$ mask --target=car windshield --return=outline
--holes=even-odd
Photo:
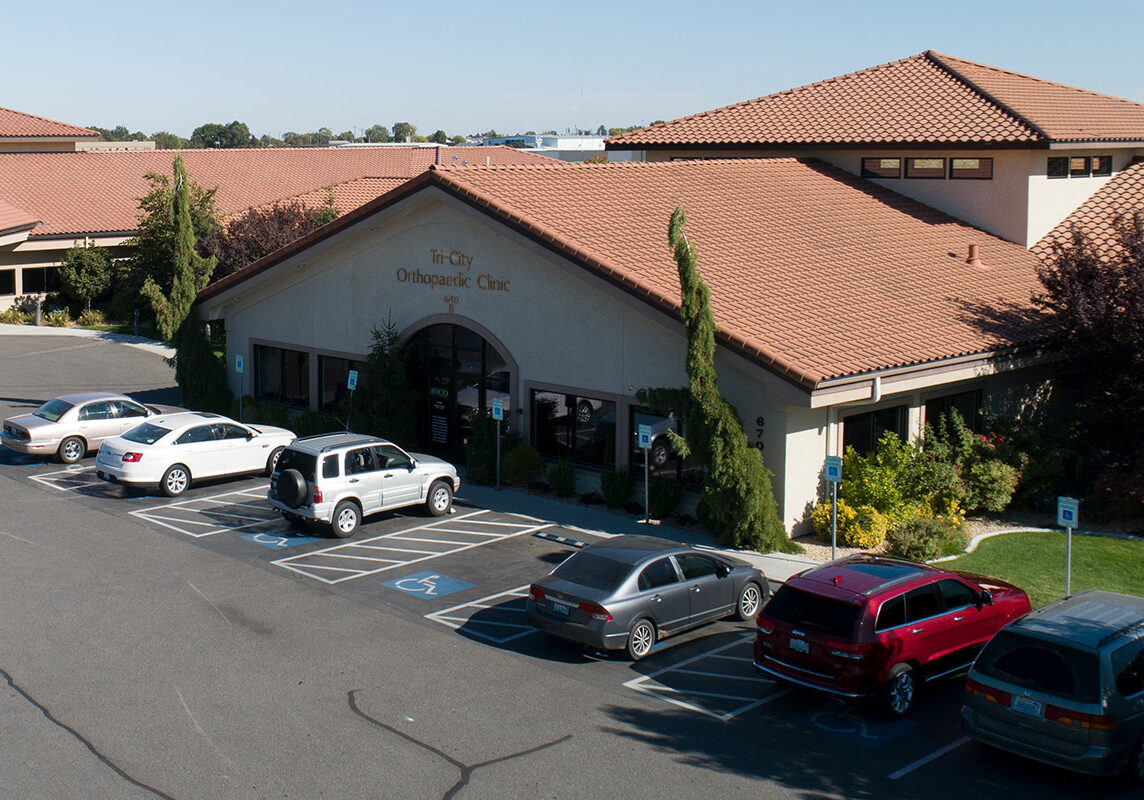
[[[34,416],[44,419],[51,422],[56,422],[69,410],[74,407],[72,404],[60,399],[54,399],[42,405],[34,412]]]
[[[599,590],[611,590],[616,588],[631,571],[632,565],[589,552],[579,552],[564,562],[554,571],[553,576],[566,581]]]
[[[763,610],[765,616],[785,622],[798,628],[814,630],[842,637],[852,637],[861,614],[861,607],[842,601],[798,590],[784,585],[776,592]]]
[[[155,443],[170,432],[170,430],[151,423],[143,423],[123,434],[121,437],[129,441],[150,445]]]
[[[314,454],[310,454],[287,448],[281,455],[275,467],[275,471],[279,472],[291,469],[297,470],[305,479],[311,483],[315,482],[315,477],[317,458]]]
[[[1084,703],[1098,703],[1100,686],[1100,669],[1097,655],[1056,642],[1050,642],[1003,630],[996,635],[978,657],[975,668],[984,675],[1057,697]]]

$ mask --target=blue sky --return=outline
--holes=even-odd
[[[1144,2],[1137,0],[944,2],[743,2],[507,3],[296,2],[198,1],[182,12],[155,2],[64,2],[11,4],[4,10],[5,45],[0,51],[0,72],[5,79],[0,105],[75,124],[126,127],[148,133],[163,129],[185,136],[203,122],[245,121],[256,135],[331,128],[335,132],[409,120],[423,133],[505,132],[639,124],[694,113],[916,54],[929,49],[1144,103]]]

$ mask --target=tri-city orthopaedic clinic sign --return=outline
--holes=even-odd
[[[511,281],[504,277],[485,272],[473,272],[474,257],[459,250],[445,250],[429,249],[429,263],[425,269],[399,267],[394,274],[398,282],[424,285],[433,290],[440,288],[455,289],[475,289],[481,291],[509,293]]]

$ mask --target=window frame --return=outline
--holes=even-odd
[[[860,163],[860,171],[861,177],[868,179],[901,179],[902,177],[904,158],[900,157],[862,157]],[[867,162],[884,162],[887,161],[897,161],[897,174],[893,175],[880,174],[873,170],[868,170],[867,166]]]
[[[994,172],[994,159],[991,157],[973,157],[964,156],[960,157],[949,157],[949,180],[993,180]],[[960,161],[977,161],[980,165],[977,169],[984,169],[987,164],[988,169],[988,175],[958,175],[954,164]]]
[[[945,180],[948,176],[947,157],[925,156],[927,157],[915,156],[905,158],[904,173],[904,177],[908,180]],[[941,161],[941,175],[923,175],[911,174],[912,163],[923,160],[930,161]],[[917,169],[936,169],[936,167],[927,167],[925,168],[914,168]]]
[[[637,587],[641,592],[651,591],[678,584],[682,581],[682,576],[676,564],[670,555],[656,560],[644,566],[637,577]],[[643,582],[644,575],[652,568],[661,564],[666,564],[669,568],[672,579],[668,581],[644,587]]]
[[[1091,156],[1068,156],[1069,178],[1080,178],[1091,177]],[[1073,162],[1078,160],[1084,163],[1083,171],[1074,170]]]
[[[1091,170],[1090,175],[1093,177],[1107,177],[1112,175],[1112,155],[1096,155],[1090,157],[1090,164]],[[1103,165],[1098,173],[1096,162],[1099,159]]]

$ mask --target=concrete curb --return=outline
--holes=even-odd
[[[989,532],[985,532],[972,536],[966,548],[962,553],[930,560],[925,563],[933,564],[950,561],[975,551],[981,541],[998,536],[1017,533],[1063,533],[1065,529],[1055,528],[1014,528]],[[1108,532],[1073,530],[1078,535],[1098,536],[1144,542],[1144,537],[1127,534]]]
[[[69,336],[95,339],[129,345],[155,354],[167,358],[173,357],[175,353],[174,349],[160,342],[139,336],[76,328],[66,328],[45,326],[0,324],[0,336]]]

